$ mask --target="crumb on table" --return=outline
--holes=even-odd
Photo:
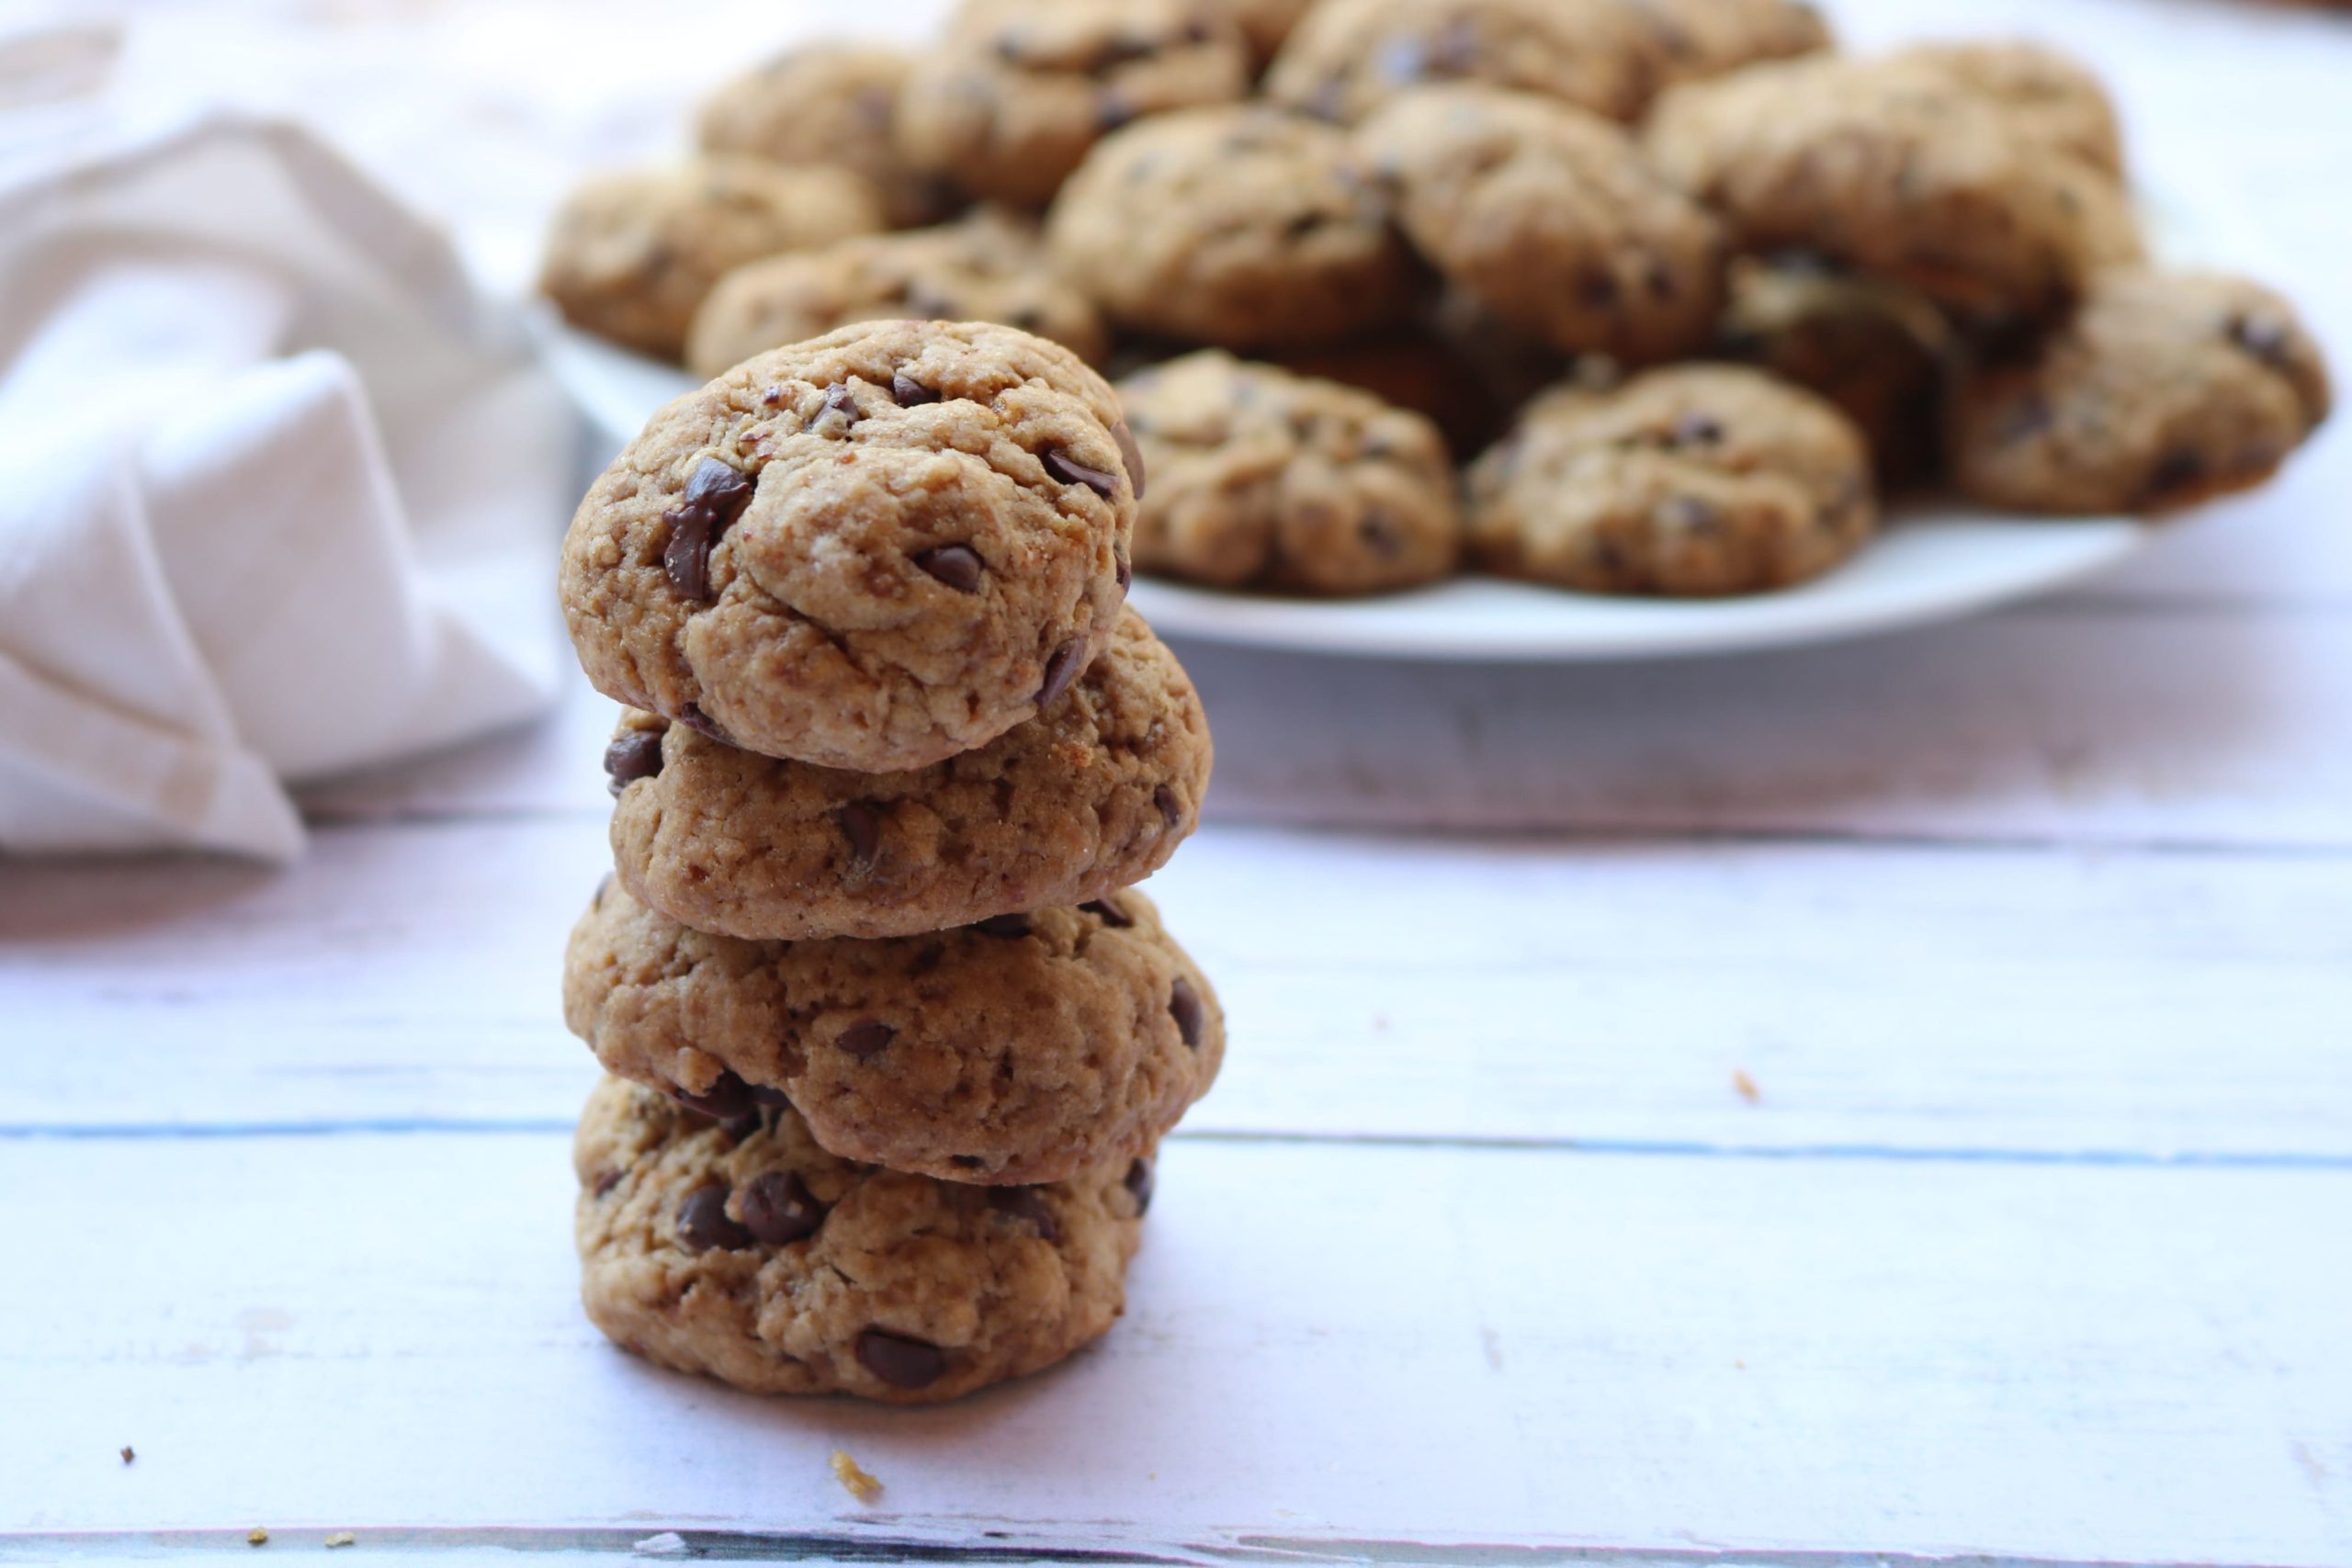
[[[249,1546],[259,1547],[267,1544],[270,1538],[268,1530],[265,1528],[256,1526],[248,1531],[246,1538]]]
[[[831,1455],[831,1467],[835,1477],[843,1487],[861,1502],[872,1502],[884,1488],[878,1479],[862,1469],[845,1450],[836,1449]]]
[[[134,1447],[125,1444],[119,1450],[120,1461],[123,1464],[128,1465],[133,1462],[136,1457]]]
[[[325,1539],[323,1544],[327,1549],[334,1549],[356,1545],[356,1533],[348,1531],[342,1531],[328,1535]]]
[[[1760,1100],[1760,1089],[1755,1081],[1745,1070],[1736,1069],[1732,1076],[1732,1083],[1736,1090],[1747,1103],[1755,1104]]]

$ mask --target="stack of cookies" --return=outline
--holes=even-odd
[[[2250,281],[2154,267],[2138,232],[2116,112],[2090,70],[2030,41],[1939,42],[1868,59],[1846,54],[1806,0],[962,0],[927,48],[815,44],[721,85],[700,117],[696,161],[672,171],[609,177],[577,196],[551,244],[545,287],[573,323],[714,375],[757,352],[870,315],[988,319],[1050,335],[1114,374],[1156,486],[1136,525],[1137,569],[1222,588],[1323,596],[1396,592],[1472,569],[1588,593],[1707,596],[1768,592],[1815,579],[1869,547],[1889,503],[1930,485],[2012,513],[2162,513],[2267,480],[2330,412],[2321,355],[2289,301]]]
[[[894,321],[861,324],[753,357],[662,411],[588,491],[565,541],[560,588],[569,628],[591,682],[628,707],[608,751],[615,869],[571,937],[564,1015],[608,1072],[580,1124],[578,1232],[588,1313],[613,1339],[657,1361],[765,1393],[844,1392],[897,1403],[942,1400],[1054,1363],[1109,1328],[1151,1192],[1157,1143],[1216,1077],[1225,1036],[1215,992],[1133,885],[1158,869],[1194,827],[1211,767],[1210,731],[1182,668],[1124,602],[1142,466],[1111,387],[1067,349],[1008,326]]]

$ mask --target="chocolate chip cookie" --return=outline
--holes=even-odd
[[[1008,326],[887,321],[857,325],[755,358],[665,407],[590,488],[563,546],[560,594],[574,645],[591,682],[605,694],[754,751],[829,767],[879,773],[923,767],[986,743],[1055,703],[1110,640],[1126,585],[1128,538],[1144,478],[1111,387],[1067,350]]]
[[[1108,350],[1107,334],[1100,315],[1087,296],[1054,273],[1032,224],[992,210],[948,226],[854,239],[819,250],[794,253],[740,267],[720,279],[695,315],[685,355],[690,370],[712,378],[752,355],[861,321],[893,318],[990,321],[1015,327],[1060,344],[1089,362],[1099,362]]]
[[[1639,113],[1653,89],[1655,34],[1637,8],[1623,0],[1322,0],[1296,28],[1267,73],[1263,90],[1276,104],[1327,119],[1352,125],[1397,92],[1437,82],[1477,82],[1549,96],[1614,119],[1630,120]]]
[[[1433,581],[1451,573],[1458,558],[1461,530],[1443,438],[1430,422],[1351,387],[1296,376],[1212,349],[1139,372],[1119,384],[1131,423],[1157,482],[1138,515],[1133,549],[1138,569],[1207,583],[1323,595],[1366,594]]]
[[[2319,349],[2288,301],[2250,280],[2211,275],[2116,273],[2103,277],[2076,310],[2046,335],[1989,360],[1963,380],[1951,412],[1949,454],[1953,475],[1965,494],[2002,508],[2056,513],[2160,513],[2260,483],[2327,417],[2332,400],[2329,378]]]
[[[1851,556],[1870,536],[1875,519],[1867,449],[1850,421],[1813,394],[1742,366],[1689,366],[1653,370],[1610,392],[1563,388],[1534,403],[1510,437],[1473,466],[1468,487],[1473,550],[1489,570],[1595,592],[1709,597],[1785,587],[1816,576]]]
[[[605,757],[617,801],[610,831],[619,879],[642,901],[696,930],[744,938],[888,937],[930,931],[1057,904],[1081,904],[1142,880],[1159,868],[1195,825],[1213,762],[1209,730],[1197,695],[1177,660],[1129,610],[1107,649],[1053,705],[981,748],[916,771],[869,775],[779,761],[723,745],[646,713],[626,715]]]
[[[1212,0],[966,0],[943,41],[919,62],[900,98],[900,147],[918,166],[944,175],[975,197],[1033,209],[1044,208],[1101,136],[1138,118],[1192,106],[1239,100],[1249,89],[1250,68],[1248,44]]]
[[[1720,75],[1756,62],[1815,53],[1834,48],[1835,40],[1826,18],[1806,0],[1625,0],[1649,29],[1652,82],[1658,87]]]
[[[1329,343],[1398,321],[1413,309],[1421,275],[1391,225],[1386,196],[1357,169],[1345,135],[1324,125],[1253,106],[1203,108],[1161,117],[1124,130],[1098,145],[1072,177],[1053,208],[1047,234],[1057,264],[1117,321],[1142,332],[1231,347]]]
[[[1725,243],[1717,220],[1650,169],[1631,138],[1616,125],[1556,100],[1469,84],[1423,88],[1394,96],[1357,130],[1357,146],[1373,170],[1396,190],[1399,220],[1414,243],[1452,282],[1500,318],[1566,352],[1604,354],[1627,363],[1646,363],[1687,354],[1705,339],[1720,309]]]
[[[1152,1182],[1149,1156],[1080,1172],[1065,1181],[1041,1186],[980,1189],[843,1161],[822,1151],[789,1107],[768,1108],[725,1127],[630,1084],[608,1077],[591,1095],[575,1137],[576,1231],[587,1315],[615,1342],[658,1363],[764,1393],[846,1393],[895,1404],[936,1403],[1051,1365],[1107,1331],[1124,1305],[1124,1269],[1136,1250]]]
[[[2124,165],[2119,116],[2098,77],[2078,61],[2046,45],[2021,39],[1924,44],[1899,52],[1889,61],[1893,66],[1937,75],[1996,103],[2028,138],[2113,175],[2120,175]]]
[[[1728,300],[1712,351],[1750,364],[1827,399],[1852,421],[1869,444],[1882,491],[1931,478],[1939,461],[1941,411],[1950,362],[1958,349],[1956,334],[1936,305],[1913,291],[1825,271],[1798,262],[1742,258],[1733,265]]]
[[[706,102],[698,117],[698,140],[707,152],[745,154],[782,164],[833,164],[863,175],[880,195],[892,226],[910,227],[940,220],[952,209],[952,195],[941,181],[910,169],[897,146],[896,121],[899,91],[913,62],[910,53],[880,43],[809,43],[788,51],[721,85]]]
[[[2120,200],[2109,182],[2019,129],[2007,109],[1941,74],[1872,62],[1820,57],[1749,68],[1721,79],[1679,86],[1662,96],[1646,126],[1645,145],[1665,175],[1724,215],[1743,251],[1809,250],[1851,270],[1916,289],[1946,305],[1981,317],[2034,317],[2056,310],[2083,287],[2113,243],[2105,232]]]
[[[678,167],[600,175],[579,187],[560,208],[551,226],[538,287],[574,325],[645,354],[673,361],[680,356],[695,310],[721,275],[753,259],[873,231],[883,225],[879,198],[868,182],[845,170],[825,166],[785,167],[747,157],[707,157]]]
[[[1205,977],[1161,927],[1152,902],[1130,888],[1079,907],[1005,916],[946,931],[895,939],[756,942],[697,932],[639,905],[622,886],[608,886],[575,928],[566,957],[564,1018],[609,1071],[682,1097],[686,1104],[724,1119],[746,1114],[764,1097],[789,1099],[820,1145],[836,1155],[947,1179],[999,1185],[1065,1179],[1090,1164],[1141,1155],[1213,1083],[1225,1048],[1222,1015]]]
[[[1249,48],[1254,68],[1261,69],[1272,60],[1312,6],[1315,0],[1209,0],[1209,9],[1238,28]]]

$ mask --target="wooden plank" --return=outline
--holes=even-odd
[[[2346,857],[2073,854],[1881,845],[1366,839],[1213,827],[1149,886],[1221,988],[1235,1032],[1226,1077],[1189,1123],[1195,1130],[1331,1135],[2111,1153],[2154,1157],[2270,1158],[2352,1154],[2352,929],[2343,918]],[[555,1012],[560,944],[604,863],[600,824],[567,819],[351,827],[322,833],[311,859],[283,878],[212,865],[11,866],[0,886],[0,1030],[27,1044],[0,1085],[0,1125],[200,1125],[566,1118],[592,1072]]]
[[[2352,1364],[2341,1348],[2352,1255],[2338,1245],[2352,1173],[1571,1156],[1549,1152],[1191,1145],[1170,1155],[1125,1320],[1101,1348],[1061,1371],[941,1411],[760,1401],[650,1369],[604,1347],[574,1305],[564,1143],[558,1134],[238,1139],[0,1142],[0,1216],[21,1257],[72,1260],[71,1275],[15,1269],[0,1294],[2,1528],[16,1530],[471,1526],[757,1529],[967,1541],[989,1528],[1064,1546],[1310,1549],[1335,1540],[1996,1552],[2170,1562],[2340,1562],[2352,1549]],[[825,1471],[838,1445],[886,1482],[882,1501],[861,1510]]]

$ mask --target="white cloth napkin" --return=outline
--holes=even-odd
[[[287,786],[447,744],[525,719],[552,700],[560,663],[550,591],[553,548],[570,503],[576,425],[528,352],[515,319],[476,296],[447,241],[299,128],[241,117],[215,116],[0,183],[0,848],[13,852],[197,848],[284,860],[300,852],[304,831]]]

